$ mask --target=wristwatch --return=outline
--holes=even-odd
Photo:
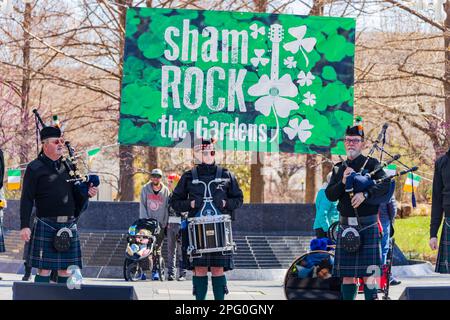
[[[369,194],[367,191],[363,193],[363,194],[366,200],[367,198],[368,200]]]

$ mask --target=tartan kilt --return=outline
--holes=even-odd
[[[4,232],[3,223],[3,219],[4,218],[0,217],[0,253],[2,253],[6,251],[6,249],[4,239]]]
[[[44,218],[41,219],[37,219],[36,223],[35,223],[30,245],[30,262],[32,267],[40,269],[51,270],[66,270],[69,266],[74,265],[78,266],[81,270],[82,266],[81,251],[79,238],[76,224],[72,223],[57,223]],[[73,236],[71,239],[71,244],[69,250],[65,252],[58,252],[54,247],[53,242],[57,231],[64,227],[71,229]]]
[[[450,273],[450,266],[449,268],[450,260],[450,218],[445,217],[444,220],[440,241],[437,259],[436,263],[435,272],[440,273],[446,274]]]
[[[187,253],[187,249],[189,245],[187,227],[181,230],[182,240],[182,268],[193,271],[194,267],[208,267],[209,272],[211,267],[223,267],[225,271],[229,271],[234,269],[234,262],[232,254],[228,255],[224,255],[220,252],[208,253],[202,255],[201,257],[193,258],[192,262],[190,261],[190,257]]]
[[[347,252],[341,245],[341,236],[343,229],[340,224],[338,229],[333,272],[333,277],[349,277],[354,278],[374,276],[374,266],[378,267],[381,273],[381,236],[377,222],[369,227],[366,225],[361,224],[363,228],[368,227],[360,232],[361,242],[360,249],[356,252],[352,253]]]

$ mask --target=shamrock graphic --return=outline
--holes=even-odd
[[[259,34],[264,35],[265,35],[265,30],[264,26],[258,28],[258,25],[255,23],[253,23],[250,27],[250,28],[253,32],[250,34],[253,39],[255,39],[257,38]]]
[[[286,50],[295,54],[300,50],[304,57],[306,62],[306,66],[308,66],[309,60],[306,55],[304,51],[311,52],[315,45],[317,41],[316,39],[312,37],[308,38],[304,38],[307,28],[306,26],[300,26],[287,29],[289,33],[296,38],[296,40],[287,43],[282,47]]]
[[[273,111],[275,116],[277,127],[276,133],[271,141],[272,141],[278,136],[279,126],[278,117],[287,118],[292,110],[296,110],[299,109],[299,105],[294,101],[284,97],[296,97],[298,94],[298,88],[293,84],[290,74],[286,74],[277,80],[272,80],[266,75],[262,75],[258,82],[248,89],[248,94],[252,96],[259,96],[255,103],[255,110],[258,111],[267,116]]]
[[[298,62],[294,61],[294,57],[292,56],[285,58],[284,60],[284,64],[287,68],[292,69],[292,68],[296,68],[297,63]]]
[[[300,122],[300,124],[298,123],[299,119],[295,118],[296,119],[291,119],[289,122],[289,127],[286,127],[282,130],[288,135],[288,139],[293,140],[297,135],[301,142],[305,143],[306,140],[311,137],[312,133],[309,130],[315,127],[309,123],[309,120],[305,119]]]
[[[270,60],[268,58],[264,58],[262,57],[265,53],[265,49],[255,49],[254,52],[256,57],[251,58],[250,61],[253,66],[256,67],[261,63],[262,67],[263,66],[267,65]]]
[[[303,95],[305,98],[302,102],[308,106],[314,106],[316,103],[316,98],[315,94],[310,94],[312,93],[308,91],[307,93]]]
[[[311,72],[308,72],[306,75],[304,71],[300,71],[299,75],[298,73],[298,78],[297,83],[299,83],[302,87],[306,85],[306,86],[310,86],[315,78],[314,75],[313,76]]]

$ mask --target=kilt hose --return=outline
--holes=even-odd
[[[2,253],[6,251],[6,249],[4,239],[4,234],[3,221],[3,217],[0,216],[0,253]]]
[[[436,263],[435,272],[440,273],[446,274],[450,273],[450,266],[449,268],[450,261],[449,256],[450,258],[450,217],[445,217],[444,220],[440,241],[437,259]]]
[[[75,265],[82,269],[81,251],[79,238],[76,224],[72,222],[70,223],[57,223],[51,220],[44,218],[37,218],[34,227],[30,245],[30,258],[31,266],[35,268],[47,270],[65,270],[70,266]],[[64,227],[67,227],[72,231],[73,237],[72,236],[69,250],[65,252],[58,252],[54,247],[54,239],[59,229]]]
[[[187,253],[187,249],[189,245],[187,227],[181,230],[182,238],[182,253],[183,267],[188,270],[192,270],[196,267],[208,267],[209,272],[211,267],[223,267],[225,271],[234,270],[234,265],[233,254],[225,255],[220,252],[209,253],[205,253],[200,257],[193,258],[190,262],[190,257]]]
[[[367,223],[363,222],[360,223],[361,229],[359,229],[361,244],[357,252],[348,252],[342,247],[341,240],[341,236],[343,229],[341,225],[339,225],[337,236],[337,240],[335,254],[335,258],[333,270],[333,276],[341,278],[346,277],[356,278],[363,277],[376,276],[375,271],[379,270],[381,276],[381,237],[378,223],[372,221]],[[376,216],[372,219],[375,220]]]

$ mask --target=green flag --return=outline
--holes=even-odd
[[[101,151],[101,147],[93,149],[92,150],[88,150],[87,153],[88,157],[90,158],[96,155]]]
[[[8,177],[8,179],[7,186],[8,190],[18,190],[20,189],[21,175],[21,171],[18,169],[8,169],[7,173]]]
[[[391,176],[396,174],[396,172],[397,166],[395,164],[391,164],[387,166],[384,170],[388,176]]]

